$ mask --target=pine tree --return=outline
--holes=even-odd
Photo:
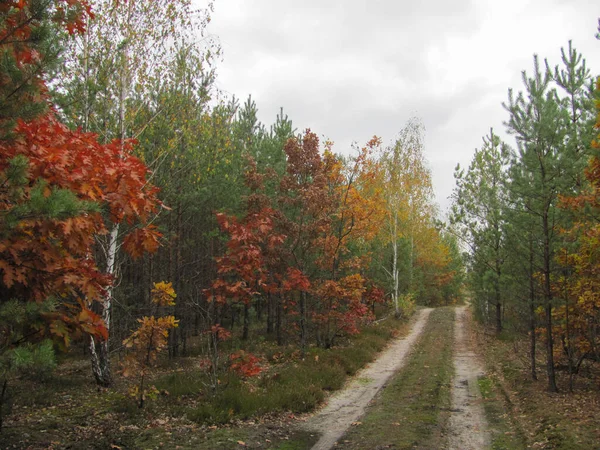
[[[495,308],[495,326],[498,333],[502,330],[502,308],[504,301],[503,285],[504,279],[503,268],[507,250],[505,246],[506,202],[505,174],[508,162],[506,148],[492,129],[489,136],[484,137],[484,143],[481,149],[476,151],[470,166],[466,172],[458,166],[455,171],[456,188],[453,194],[453,204],[450,220],[459,228],[459,234],[471,249],[471,270],[472,284],[475,289],[475,300],[486,319],[488,302]]]
[[[552,330],[552,313],[554,306],[554,294],[552,288],[552,277],[555,270],[554,255],[559,242],[556,227],[560,220],[557,208],[558,195],[564,187],[565,175],[571,163],[565,156],[563,145],[566,135],[568,118],[562,108],[555,88],[551,86],[552,74],[547,65],[545,72],[540,68],[537,56],[535,56],[533,76],[529,78],[524,70],[522,77],[526,93],[521,92],[515,97],[509,89],[509,100],[505,107],[511,115],[507,124],[509,132],[515,135],[518,148],[517,168],[512,171],[513,177],[512,189],[527,209],[527,213],[535,218],[537,238],[542,247],[541,265],[538,269],[542,278],[542,295],[545,314],[546,368],[548,379],[548,389],[553,392],[557,392],[554,362],[554,340]]]
[[[11,0],[0,2],[0,140],[11,138],[16,119],[30,120],[38,116],[48,108],[45,80],[49,70],[55,66],[63,44],[64,28],[71,34],[82,29],[85,14],[89,14],[89,7],[86,3],[61,0],[43,1],[20,1]]]

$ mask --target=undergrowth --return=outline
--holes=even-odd
[[[204,370],[200,369],[199,358],[191,357],[160,361],[159,372],[151,381],[159,391],[158,398],[140,410],[127,395],[129,384],[119,377],[111,389],[97,389],[89,371],[89,361],[75,356],[64,359],[56,373],[45,380],[18,379],[10,389],[14,394],[14,405],[0,438],[0,448],[90,448],[174,448],[189,449],[240,448],[239,442],[253,442],[256,448],[310,448],[315,437],[296,430],[295,415],[310,411],[323,401],[330,391],[340,389],[347,378],[373,359],[391,337],[407,332],[408,324],[390,318],[377,324],[365,328],[362,334],[339,340],[339,346],[328,350],[314,347],[308,348],[304,356],[293,346],[279,347],[266,340],[250,343],[251,351],[262,358],[264,370],[258,377],[243,379],[230,372],[221,373],[215,390]],[[234,338],[228,351],[242,348],[244,342]]]
[[[193,405],[184,407],[185,415],[191,420],[198,423],[221,424],[227,423],[233,419],[246,419],[267,413],[288,411],[295,414],[309,412],[324,400],[326,392],[340,389],[347,378],[373,359],[397,331],[402,322],[391,319],[369,327],[360,334],[347,340],[344,346],[328,350],[314,347],[309,349],[303,358],[297,350],[292,348],[267,351],[265,357],[269,362],[268,368],[256,379],[242,380],[231,373],[225,374],[219,379],[219,386],[214,392],[207,388],[208,380],[201,371],[193,371],[169,373],[155,380],[154,384],[160,391],[169,392],[169,403],[196,396],[196,400]]]
[[[478,379],[479,388],[482,395],[484,408],[491,436],[492,442],[491,448],[494,450],[520,450],[526,448],[523,432],[507,413],[505,393],[493,377],[483,376]]]
[[[579,377],[574,394],[568,392],[568,373],[557,370],[557,381],[560,393],[550,393],[546,391],[547,381],[544,371],[543,348],[538,347],[540,361],[537,381],[531,380],[529,358],[520,358],[528,344],[528,337],[514,333],[508,337],[504,335],[499,339],[493,336],[486,335],[480,326],[478,336],[487,367],[488,378],[484,379],[482,392],[486,401],[486,414],[495,434],[494,449],[532,448],[541,449],[562,449],[567,450],[600,448],[600,391],[591,378]]]

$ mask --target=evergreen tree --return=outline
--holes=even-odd
[[[67,2],[63,0],[39,1],[21,1],[1,1],[0,8],[0,72],[2,76],[0,84],[0,140],[10,138],[16,119],[30,120],[38,116],[48,108],[45,80],[50,69],[56,65],[59,53],[64,43],[62,39],[66,33],[62,28],[67,27],[70,33],[82,29],[83,13],[89,10],[84,2]]]
[[[518,160],[514,162],[518,167],[513,170],[513,182],[511,187],[516,195],[520,198],[528,213],[535,218],[536,235],[542,248],[541,266],[538,268],[542,278],[542,296],[545,315],[545,330],[548,385],[548,389],[553,392],[557,391],[554,362],[554,340],[552,330],[552,313],[554,305],[554,294],[552,288],[552,276],[556,269],[554,258],[559,239],[556,228],[560,220],[560,213],[557,208],[558,196],[565,187],[565,176],[572,164],[563,147],[567,131],[568,117],[562,107],[556,89],[551,86],[552,74],[547,65],[545,72],[540,68],[537,56],[535,56],[533,76],[529,77],[523,71],[523,80],[525,87],[525,93],[521,92],[515,97],[509,89],[509,102],[505,106],[511,116],[507,124],[509,132],[515,135],[518,148]]]
[[[450,221],[458,227],[458,233],[470,248],[471,261],[470,273],[475,303],[483,317],[488,319],[488,304],[492,305],[495,311],[495,326],[498,333],[502,330],[502,308],[504,301],[504,275],[503,270],[506,256],[505,235],[506,189],[505,184],[508,152],[506,147],[492,129],[489,136],[484,137],[484,143],[481,149],[476,151],[470,166],[466,172],[458,166],[455,171],[456,187],[453,194],[453,203]]]

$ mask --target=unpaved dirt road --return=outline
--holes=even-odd
[[[332,448],[350,426],[363,414],[366,407],[376,394],[396,371],[402,367],[410,350],[423,330],[432,309],[424,309],[419,311],[415,322],[409,334],[395,341],[373,362],[357,373],[353,380],[348,386],[331,397],[325,407],[308,420],[305,426],[307,429],[321,434],[320,440],[313,446],[313,450],[327,450]]]
[[[407,356],[422,332],[427,322],[431,309],[424,309],[419,312],[414,324],[408,335],[395,341],[374,361],[356,375],[350,384],[330,398],[326,406],[307,421],[304,428],[319,433],[321,437],[311,450],[330,450],[354,422],[364,414],[366,407],[381,388],[385,386],[389,378],[404,365]],[[448,437],[447,450],[481,450],[489,448],[491,442],[477,378],[485,373],[475,351],[470,325],[470,317],[466,305],[455,309],[454,340],[454,353],[453,360],[455,372],[452,390],[452,410],[448,425]]]
[[[475,351],[470,328],[470,318],[466,306],[456,307],[455,325],[454,362],[455,374],[452,391],[452,411],[449,421],[449,443],[448,448],[452,450],[479,450],[489,448],[491,442],[477,378],[485,373]]]

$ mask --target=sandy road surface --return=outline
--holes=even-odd
[[[454,450],[479,450],[489,448],[491,442],[477,378],[484,374],[482,366],[475,352],[474,343],[471,338],[469,314],[466,306],[456,307],[454,361],[455,375],[452,390],[452,411],[449,422],[449,443],[448,448]]]
[[[363,414],[366,407],[375,395],[395,372],[402,367],[408,354],[424,328],[430,313],[432,309],[424,309],[419,311],[415,323],[407,336],[397,339],[381,353],[378,358],[356,374],[353,380],[348,386],[331,397],[326,406],[307,421],[305,428],[322,434],[319,441],[313,446],[313,450],[327,450],[332,448],[337,440],[341,438],[347,429]]]

